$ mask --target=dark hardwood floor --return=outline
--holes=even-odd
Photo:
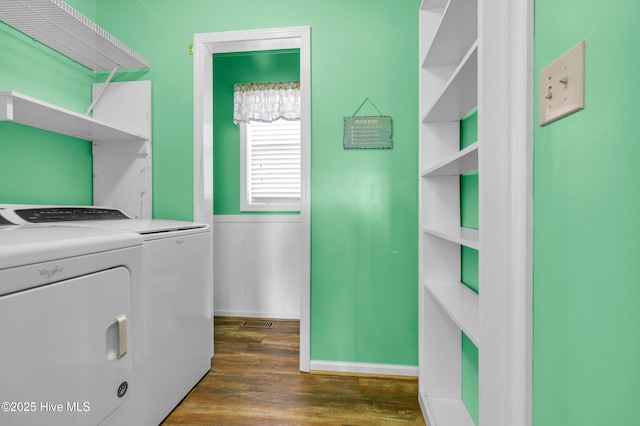
[[[300,373],[298,369],[299,335],[299,322],[277,320],[274,328],[268,329],[239,327],[245,319],[233,317],[215,317],[215,353],[211,370],[185,399],[165,420],[162,425],[376,425],[412,424],[424,425],[417,398],[417,378],[315,374]]]

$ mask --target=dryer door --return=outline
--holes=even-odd
[[[131,292],[129,271],[124,266],[0,297],[0,402],[4,402],[0,414],[0,425],[96,425],[116,410],[128,400],[129,394],[125,388],[132,385],[132,354],[126,350],[130,345]]]

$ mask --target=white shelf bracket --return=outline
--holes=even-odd
[[[0,96],[0,121],[12,121],[14,117],[13,104],[13,98],[8,96]]]
[[[95,98],[88,108],[85,113],[85,116],[88,116],[95,107],[104,93],[105,93],[112,79],[119,67],[116,65],[109,75],[105,82],[104,86],[102,89]]]

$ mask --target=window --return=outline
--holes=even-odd
[[[300,120],[291,121],[280,119],[269,123],[252,121],[241,123],[241,211],[299,211],[300,207],[301,181],[300,164]]]

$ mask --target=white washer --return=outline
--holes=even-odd
[[[145,369],[142,398],[145,414],[144,425],[158,425],[179,403],[210,369],[213,352],[213,291],[209,268],[212,261],[209,225],[182,221],[151,219],[132,219],[118,209],[98,207],[40,206],[15,207],[10,210],[25,223],[59,223],[134,231],[142,236],[144,247],[144,359]]]
[[[2,341],[0,352],[0,425],[113,425],[136,424],[138,418],[133,403],[142,371],[134,354],[143,348],[134,341],[142,335],[132,317],[136,289],[142,288],[142,240],[138,234],[118,230],[62,226],[11,226],[2,218],[0,225],[0,334]]]

